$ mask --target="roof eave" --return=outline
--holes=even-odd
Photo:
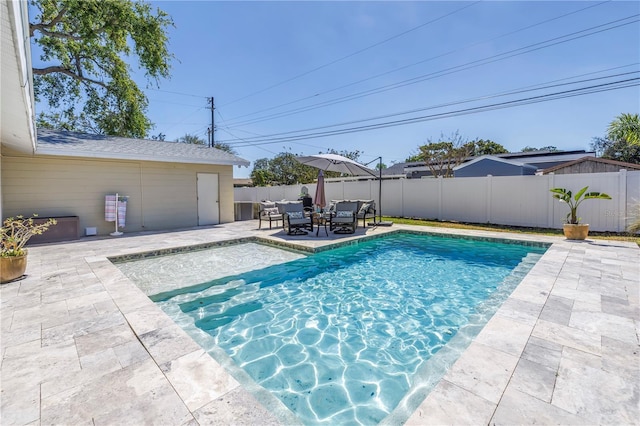
[[[147,161],[173,163],[203,164],[214,165],[244,166],[249,168],[250,162],[245,160],[226,160],[222,159],[210,160],[190,158],[166,156],[160,157],[135,155],[120,153],[98,153],[86,151],[75,151],[71,152],[52,149],[39,145],[37,149],[37,154],[45,156],[71,157],[78,158],[86,158],[120,160]]]
[[[1,128],[0,139],[2,144],[20,152],[34,153],[36,144],[35,112],[34,108],[33,81],[31,69],[31,61],[30,40],[28,32],[28,2],[23,2],[10,1],[2,3],[2,19],[8,23],[8,31],[4,31],[4,27],[1,41],[3,54],[1,57],[3,73],[2,80],[2,103],[0,120],[3,124]]]

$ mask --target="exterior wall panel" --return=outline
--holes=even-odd
[[[186,227],[197,226],[196,174],[186,166],[179,167],[175,165],[164,167],[160,163],[142,164],[140,170],[140,178],[142,182],[141,191],[138,198],[145,207],[143,214],[139,219],[140,225],[146,229],[151,226],[156,229],[165,229],[175,227]],[[176,216],[181,217],[178,221]]]
[[[640,171],[622,171],[615,173],[593,173],[589,174],[497,177],[493,176],[444,179],[399,179],[383,181],[382,200],[382,214],[389,216],[461,221],[465,222],[561,229],[568,211],[568,207],[554,199],[549,191],[556,186],[577,191],[588,185],[590,191],[606,192],[613,200],[587,200],[579,206],[578,213],[584,223],[588,223],[593,231],[623,232],[629,224],[640,215]],[[362,198],[377,198],[377,181],[370,179],[368,188],[363,182],[331,182],[326,185],[327,199]],[[236,201],[251,201],[256,193],[263,194],[265,190],[274,193],[299,193],[301,184],[287,187],[247,188],[236,189]]]
[[[490,222],[507,225],[531,227],[552,227],[552,223],[547,223],[548,204],[553,201],[549,186],[548,181],[540,176],[525,177],[519,176],[511,176],[507,177],[490,177],[491,186],[490,209]]]
[[[220,223],[226,223],[235,221],[234,214],[234,200],[233,177],[233,166],[208,166],[206,170],[197,170],[200,171],[210,173],[218,173],[219,177],[219,194],[220,216]]]
[[[628,178],[627,181],[627,190],[626,205],[624,206],[626,213],[618,212],[616,213],[624,217],[625,225],[625,229],[635,221],[640,219],[640,173],[627,173]]]
[[[115,224],[104,220],[104,195],[117,193],[128,196],[125,232],[170,229],[197,226],[196,176],[198,172],[219,174],[220,223],[234,221],[232,166],[222,166],[153,162],[82,159],[65,157],[25,156],[17,154],[5,155],[2,159],[2,188],[4,217],[22,214],[26,216],[36,213],[40,216],[79,216],[82,236],[86,227],[96,227],[99,235],[104,235],[114,231]]]
[[[619,191],[619,173],[600,173],[596,174],[588,174],[589,180],[585,179],[586,174],[560,175],[554,177],[554,187],[558,187],[572,189],[574,193],[584,187],[589,186],[588,191],[604,192],[612,196],[613,200],[586,200],[578,207],[578,216],[582,218],[581,222],[590,225],[590,229],[597,231],[618,231],[619,227],[618,222],[620,218],[618,214],[613,212],[618,211],[617,206],[622,197],[626,197],[627,194]],[[554,219],[553,227],[561,227],[565,219],[568,212],[568,208],[565,204],[554,200]],[[624,215],[624,211],[619,213]]]
[[[534,167],[527,167],[486,159],[485,159],[459,169],[454,171],[454,177],[483,177],[488,175],[497,176],[509,176],[534,175],[536,170]]]
[[[376,200],[376,206],[377,210],[381,206],[383,215],[388,215],[399,216],[403,214],[403,205],[402,201],[403,197],[403,181],[399,180],[389,181],[382,181],[382,202],[380,203],[378,194],[379,190],[379,180],[371,181],[372,188],[375,188],[373,194],[372,199]],[[380,212],[376,212],[377,216]]]
[[[344,190],[345,182],[325,182],[325,195],[327,203],[331,200],[337,200],[346,199],[344,194]]]
[[[467,222],[486,223],[486,178],[483,177],[470,180],[469,178],[461,179],[442,179],[443,188],[442,191],[442,215],[449,220]]]
[[[440,188],[442,179],[429,178],[427,179],[411,179],[401,180],[403,183],[402,199],[393,201],[393,206],[402,205],[403,209],[403,215],[407,217],[411,217],[427,219],[437,219],[439,216],[439,208]],[[391,214],[391,210],[383,207],[383,214]],[[386,193],[383,193],[383,200],[387,200]]]

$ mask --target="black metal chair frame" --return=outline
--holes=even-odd
[[[368,217],[375,220],[376,214],[375,204],[371,204],[370,206],[364,213],[360,214],[360,209],[357,214],[357,218],[362,219],[362,226],[365,227],[367,218]]]
[[[259,229],[261,229],[261,223],[264,216],[266,222],[267,217],[269,221],[269,229],[272,229],[272,222],[276,222],[281,221],[283,222],[283,228],[284,226],[284,218],[282,213],[275,214],[267,213],[265,214],[264,208],[262,204],[260,206],[260,210],[258,214],[259,220]]]
[[[313,232],[313,220],[311,216],[304,214],[302,218],[306,219],[304,222],[291,224],[290,220],[289,212],[286,212],[283,214],[284,218],[283,227],[287,232],[288,235],[307,235],[306,231]]]
[[[358,219],[357,216],[357,212],[353,209],[349,209],[351,216],[351,220],[348,222],[346,222],[344,217],[339,218],[342,220],[335,222],[338,217],[337,214],[339,210],[339,204],[344,204],[339,202],[334,209],[336,210],[331,212],[329,220],[330,220],[329,226],[330,230],[336,233],[348,233],[352,234],[356,232]],[[356,202],[345,202],[343,203],[349,205],[355,205],[354,208],[358,207]]]

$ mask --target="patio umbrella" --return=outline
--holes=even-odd
[[[351,175],[360,176],[366,176],[368,175],[376,177],[376,172],[361,164],[346,157],[335,154],[317,154],[315,155],[295,157],[298,162],[313,167],[326,171],[338,172]]]
[[[318,176],[316,190],[314,197],[314,204],[323,209],[326,205],[326,201],[324,183],[324,174],[321,168],[318,173]]]
[[[294,157],[298,162],[313,167],[326,171],[338,172],[351,175],[360,176],[372,176],[379,179],[379,204],[381,204],[381,195],[382,181],[381,168],[379,171],[379,175],[371,169],[355,161],[343,156],[335,154],[317,154],[313,155]],[[389,225],[393,222],[381,222],[382,215],[381,210],[381,205],[378,206],[379,217],[379,221],[374,223],[377,225]],[[381,157],[377,158],[382,162]]]

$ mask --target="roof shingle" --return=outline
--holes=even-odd
[[[134,160],[182,163],[249,166],[250,162],[237,156],[218,149],[201,145],[162,141],[89,134],[43,129],[38,129],[36,153],[46,155]]]

